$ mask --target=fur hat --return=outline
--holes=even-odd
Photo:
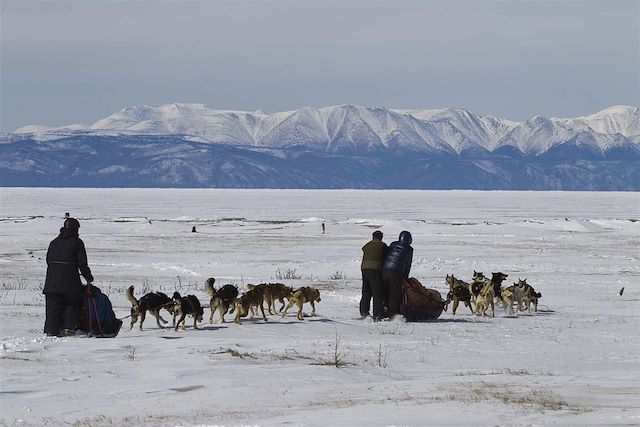
[[[67,218],[64,223],[64,228],[77,231],[80,227],[80,224],[78,220],[74,218]]]

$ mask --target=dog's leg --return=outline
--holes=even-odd
[[[182,325],[182,329],[183,331],[186,330],[186,318],[187,314],[186,313],[181,316],[181,320],[177,323],[179,324],[181,323]]]
[[[225,323],[224,315],[228,312],[229,308],[229,304],[223,301],[220,306],[219,308],[220,314],[221,323]]]
[[[312,305],[312,311],[311,315],[312,317],[316,315],[315,309],[315,305],[313,299],[311,302],[310,300],[311,307]]]
[[[138,319],[138,315],[137,312],[134,311],[134,308],[132,308],[131,311],[131,319],[130,330],[132,330],[133,326],[134,326]]]
[[[301,298],[297,303],[298,310],[297,315],[298,320],[303,320],[303,302]]]
[[[162,329],[164,328],[162,324],[161,323],[161,319],[163,320],[160,315],[159,312],[160,309],[156,309],[151,312],[152,314],[156,319],[158,327]]]
[[[200,329],[197,326],[197,315],[194,315],[194,329],[197,329],[195,330]]]
[[[157,310],[157,314],[159,321],[163,324],[169,323],[161,316],[160,311],[163,308],[158,308]]]
[[[295,303],[295,301],[293,300],[289,300],[289,302],[283,312],[281,317],[283,318],[285,317],[287,312]]]
[[[209,323],[212,324],[213,324],[213,320],[214,314],[217,308],[219,303],[217,299],[216,298],[212,298],[210,301],[210,307],[211,311]]]
[[[492,296],[490,299],[491,312],[491,316],[492,318],[495,317],[495,310],[494,299]]]
[[[140,312],[140,322],[139,327],[140,331],[143,331],[143,324],[146,317],[146,307],[144,310]]]
[[[452,315],[455,315],[457,308],[459,304],[459,299],[455,298],[454,299],[452,309]]]
[[[264,308],[262,304],[261,303],[260,308],[264,321],[266,322],[269,320],[266,317]]]
[[[270,315],[274,315],[275,313],[275,307],[274,300],[275,298],[271,295],[265,295],[265,297],[263,301],[266,300],[268,311]],[[272,311],[272,307],[273,305],[273,309]]]
[[[471,299],[469,299],[468,301],[468,305],[465,301],[465,306],[466,304],[469,308],[471,313],[474,314],[475,314],[475,310],[473,304],[471,303]]]
[[[240,321],[241,313],[241,309],[236,307],[235,321],[234,322],[239,325],[241,324],[241,319]]]
[[[279,298],[279,302],[282,304],[279,310],[279,312],[283,312],[282,311],[285,307],[285,305],[284,298]],[[275,307],[275,302],[274,305]]]

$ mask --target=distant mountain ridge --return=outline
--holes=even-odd
[[[273,113],[215,110],[201,104],[175,104],[129,107],[89,125],[73,125],[60,127],[26,126],[0,137],[0,185],[125,186],[328,188],[438,188],[640,190],[640,109],[629,106],[614,106],[591,115],[574,118],[548,118],[537,116],[522,122],[473,113],[463,109],[407,110],[345,105],[317,108],[307,107],[292,111]],[[220,166],[216,171],[206,170],[206,163]],[[63,173],[72,167],[72,174]],[[407,165],[401,171],[397,165]]]
[[[460,153],[467,151],[484,150],[491,151],[506,146],[515,147],[524,154],[542,154],[553,146],[567,141],[580,134],[589,133],[594,145],[605,150],[614,145],[625,144],[625,139],[640,145],[640,108],[627,106],[614,106],[589,116],[565,119],[549,118],[537,116],[523,122],[516,122],[496,117],[476,115],[466,110],[451,108],[435,110],[400,110],[343,105],[319,108],[306,107],[296,110],[271,114],[258,112],[215,110],[201,104],[184,104],[176,103],[158,106],[139,106],[126,108],[88,126],[76,125],[54,128],[38,126],[25,126],[13,132],[19,134],[31,134],[47,138],[68,133],[116,133],[142,135],[179,135],[201,138],[202,142],[269,148],[302,147],[334,152],[344,150],[361,152],[371,150],[403,150]],[[623,137],[613,138],[618,134]]]

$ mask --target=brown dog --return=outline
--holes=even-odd
[[[266,286],[262,286],[258,285],[247,291],[241,297],[234,299],[236,313],[235,318],[235,324],[241,324],[240,317],[245,317],[251,312],[249,319],[253,318],[258,307],[259,307],[264,320],[267,321],[266,315],[265,315],[263,303]]]
[[[531,312],[531,305],[533,304],[535,313],[536,311],[537,313],[538,299],[542,297],[542,294],[535,291],[533,287],[527,283],[527,279],[523,280],[519,279],[518,283],[514,283],[515,286],[523,290],[522,301],[522,311],[519,305],[518,309],[523,312],[526,308],[530,314]]]
[[[485,278],[482,282],[476,282],[483,285],[481,286],[480,291],[476,298],[476,302],[475,313],[478,314],[482,313],[482,317],[484,318],[489,307],[491,307],[491,317],[495,317],[495,311],[494,300],[495,296],[493,283],[489,279]]]
[[[259,287],[264,287],[264,302],[267,306],[269,314],[275,314],[276,307],[275,306],[275,301],[277,300],[282,304],[278,312],[282,312],[285,307],[285,298],[289,300],[293,294],[293,288],[288,287],[281,283],[266,283],[268,284],[252,285],[247,285],[248,289]]]
[[[321,300],[320,295],[318,290],[312,287],[301,287],[294,292],[291,297],[287,305],[282,314],[282,318],[284,318],[289,308],[291,308],[294,304],[298,307],[297,316],[297,320],[303,320],[303,304],[307,302],[311,304],[312,308],[311,316],[315,316],[315,302],[320,302]]]

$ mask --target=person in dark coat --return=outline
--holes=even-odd
[[[379,320],[385,315],[384,308],[384,285],[382,279],[382,266],[388,247],[382,240],[383,233],[378,230],[373,232],[372,239],[362,247],[363,255],[361,264],[362,280],[362,295],[359,308],[360,314],[363,318],[369,315],[369,310],[372,297],[373,299],[373,316],[374,320]]]
[[[57,237],[50,242],[46,258],[47,266],[46,278],[43,292],[46,304],[46,318],[43,332],[51,336],[74,335],[78,323],[82,297],[82,286],[79,271],[89,284],[93,282],[94,278],[88,265],[85,247],[83,242],[79,237],[78,231],[80,226],[79,222],[74,218],[67,218]]]
[[[402,287],[404,282],[408,279],[411,267],[413,254],[412,239],[410,232],[406,231],[402,231],[399,236],[398,240],[391,243],[384,260],[382,276],[387,292],[387,298],[388,316],[392,318],[399,313],[402,297]]]

